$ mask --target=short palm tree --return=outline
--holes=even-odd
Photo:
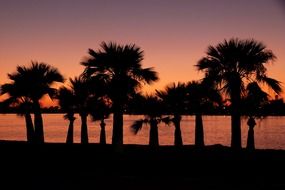
[[[69,125],[67,134],[66,143],[69,144],[73,144],[74,140],[74,122],[76,118],[75,119],[74,114],[76,110],[76,98],[72,90],[65,87],[61,87],[59,90],[58,97],[59,103],[61,110],[65,112],[64,118],[68,120],[69,121]]]
[[[205,111],[209,104],[217,104],[221,103],[221,97],[217,90],[207,84],[206,83],[205,81],[201,82],[195,81],[191,81],[186,85],[187,93],[187,103],[189,107],[189,111],[195,114],[195,146],[198,147],[203,147],[204,145],[204,133],[202,115],[203,111]]]
[[[205,71],[205,80],[211,81],[225,93],[223,94],[231,100],[231,127],[232,131],[231,146],[238,149],[241,148],[241,123],[240,119],[241,115],[240,108],[241,96],[246,84],[253,81],[265,84],[274,90],[278,95],[281,91],[280,82],[267,76],[267,71],[265,64],[275,59],[275,56],[272,51],[268,50],[265,45],[252,39],[250,40],[230,39],[218,44],[217,46],[209,46],[205,56],[196,65],[199,71]]]
[[[41,112],[40,99],[45,95],[49,95],[52,99],[55,95],[57,90],[52,87],[56,82],[63,82],[63,77],[56,68],[44,63],[32,62],[31,66],[29,67],[22,66],[18,66],[16,72],[8,75],[9,79],[13,82],[9,83],[9,84],[14,86],[17,90],[19,94],[27,99],[32,102],[33,106],[32,111],[33,109],[34,115],[34,121],[36,141],[40,143],[44,143],[44,139],[43,122]]]
[[[109,116],[111,112],[111,105],[108,98],[106,96],[96,97],[98,96],[94,96],[90,99],[89,103],[91,108],[90,109],[90,114],[93,121],[100,121],[100,129],[101,127],[100,134],[100,143],[101,145],[105,145],[106,143],[106,138],[105,125],[106,127],[105,118],[106,120]]]
[[[35,141],[35,137],[34,126],[32,120],[31,114],[32,110],[32,103],[28,98],[21,95],[17,88],[14,84],[4,84],[1,88],[1,90],[0,95],[7,94],[10,96],[8,98],[1,102],[1,107],[6,108],[12,107],[12,108],[17,110],[17,112],[20,116],[24,116],[26,125],[26,132],[27,142],[32,143],[36,142]]]
[[[161,103],[156,96],[145,96],[143,102],[143,112],[146,118],[135,121],[131,126],[132,131],[136,134],[141,130],[144,124],[148,124],[150,125],[149,142],[149,146],[153,148],[155,148],[159,146],[158,126],[159,123],[163,120],[161,116],[162,114]]]
[[[242,113],[247,116],[248,116],[248,120],[247,123],[249,127],[246,148],[250,150],[254,150],[255,148],[254,135],[254,127],[256,124],[255,119],[263,116],[262,109],[265,105],[269,103],[269,94],[263,91],[261,87],[256,82],[252,82],[247,85],[242,100]]]
[[[164,91],[156,91],[157,96],[162,99],[162,101],[166,109],[165,111],[169,114],[173,114],[173,118],[169,118],[169,121],[174,124],[175,129],[174,134],[174,145],[177,146],[182,146],[183,144],[182,136],[181,131],[180,124],[183,112],[184,113],[185,113],[186,103],[186,93],[187,95],[186,87],[184,83],[177,83],[177,85],[174,83],[166,87]]]
[[[70,82],[70,86],[74,99],[76,109],[79,113],[81,120],[81,143],[84,144],[89,144],[88,133],[87,118],[89,113],[89,109],[90,89],[90,85],[89,81],[88,81],[81,76],[69,80]]]
[[[105,81],[107,85],[106,86],[108,90],[107,94],[112,101],[113,119],[113,129],[112,144],[116,145],[120,147],[123,143],[123,119],[124,107],[128,101],[129,95],[134,93],[140,89],[142,83],[150,84],[158,79],[157,74],[152,68],[142,68],[143,52],[141,49],[134,44],[125,45],[121,45],[114,43],[108,43],[102,42],[101,49],[96,51],[89,49],[89,53],[90,57],[81,64],[85,66],[84,76],[88,78],[98,78]]]

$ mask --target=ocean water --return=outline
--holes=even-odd
[[[279,117],[271,116],[258,120],[255,129],[255,144],[258,149],[285,149],[285,117]],[[203,116],[204,128],[204,137],[206,145],[219,144],[230,146],[231,131],[230,122],[230,116]],[[0,140],[26,140],[25,122],[23,117],[12,114],[0,114]],[[63,119],[63,114],[43,114],[45,138],[45,142],[65,142],[69,122]],[[131,131],[130,126],[135,120],[143,118],[143,116],[124,115],[124,144],[148,144],[149,136],[149,126],[147,125],[143,126],[142,130],[136,135]],[[181,123],[182,136],[184,144],[194,144],[195,124],[195,116],[183,116]],[[159,143],[162,145],[174,145],[174,127],[171,125],[169,126],[162,123],[159,126]],[[99,143],[99,139],[100,129],[99,122],[93,122],[88,118],[88,126],[89,142]],[[80,119],[78,115],[76,117],[74,131],[74,142],[80,142]],[[246,147],[247,132],[248,128],[246,124],[247,118],[242,118],[242,146]],[[111,118],[106,120],[106,129],[107,143],[111,143],[112,133],[112,119]]]

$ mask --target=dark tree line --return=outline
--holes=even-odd
[[[100,121],[101,132],[100,137],[100,144],[106,144],[105,127],[105,120],[112,112],[113,118],[113,129],[112,144],[120,149],[123,144],[123,117],[124,113],[135,114],[143,114],[144,118],[135,122],[131,127],[136,135],[145,123],[150,125],[150,138],[149,142],[152,147],[159,147],[158,130],[158,124],[162,122],[174,127],[174,146],[183,146],[183,139],[180,127],[180,123],[183,115],[195,114],[195,146],[204,147],[203,122],[202,116],[206,114],[229,114],[231,118],[232,141],[231,146],[237,149],[241,149],[241,116],[246,115],[249,119],[249,138],[248,147],[254,148],[254,136],[253,129],[256,118],[272,114],[276,114],[276,110],[284,114],[284,104],[282,99],[271,100],[270,96],[260,87],[266,85],[278,95],[282,92],[280,82],[267,76],[266,64],[276,59],[275,55],[260,42],[252,40],[229,39],[215,46],[209,46],[204,57],[196,65],[196,69],[205,73],[203,79],[186,83],[171,84],[163,90],[158,90],[152,95],[146,96],[141,93],[143,85],[152,83],[158,80],[158,73],[152,68],[143,68],[142,63],[144,55],[140,47],[134,44],[120,45],[112,42],[108,43],[103,42],[98,50],[89,49],[88,56],[81,64],[84,68],[81,75],[69,80],[59,89],[53,88],[54,84],[64,82],[63,77],[57,69],[44,63],[32,62],[31,66],[18,66],[15,72],[7,75],[11,82],[1,85],[1,94],[7,94],[8,98],[1,103],[1,109],[14,111],[25,117],[28,142],[44,143],[44,135],[42,114],[43,110],[40,103],[41,98],[46,95],[53,99],[59,99],[60,111],[65,113],[64,118],[68,120],[69,124],[66,141],[68,143],[73,143],[74,114],[79,113],[81,124],[81,143],[88,143],[88,133],[87,118],[89,114],[93,121]],[[34,122],[30,115],[34,113]]]

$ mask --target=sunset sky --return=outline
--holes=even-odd
[[[159,74],[160,80],[152,88],[162,88],[171,82],[184,82],[202,78],[202,73],[198,73],[194,66],[200,58],[204,56],[208,46],[217,44],[225,39],[236,37],[243,39],[253,38],[264,43],[275,53],[278,58],[274,64],[267,67],[269,75],[285,83],[285,3],[281,0],[196,0],[104,0],[100,1],[96,0],[0,0],[0,84],[7,82],[7,73],[15,71],[16,65],[29,65],[32,60],[48,63],[58,68],[66,78],[77,76],[83,71],[83,67],[79,64],[87,53],[88,48],[97,49],[102,41],[113,41],[124,44],[129,43],[135,43],[145,51],[144,67],[154,67]]]

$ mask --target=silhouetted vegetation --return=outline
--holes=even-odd
[[[107,119],[111,113],[111,104],[109,101],[108,97],[104,96],[93,96],[90,100],[91,109],[90,110],[90,114],[93,121],[100,121],[100,129],[101,127],[100,134],[100,144],[105,145],[106,143],[106,138],[105,125],[106,127],[105,119]]]
[[[67,144],[71,144],[74,142],[73,137],[74,126],[74,122],[76,118],[74,116],[76,108],[76,98],[73,90],[65,87],[61,87],[59,90],[58,98],[60,107],[66,113],[63,118],[69,120],[69,124],[66,141]]]
[[[197,65],[198,70],[205,72],[205,80],[211,82],[218,87],[231,102],[231,123],[232,131],[231,146],[238,149],[241,148],[241,124],[240,120],[241,114],[241,99],[242,93],[247,83],[253,81],[257,83],[261,83],[266,85],[272,89],[278,94],[281,92],[280,82],[267,76],[267,71],[265,64],[272,61],[276,58],[272,51],[268,50],[265,45],[252,39],[252,40],[229,39],[229,41],[225,40],[225,41],[215,46],[209,46],[205,57],[200,60]]]
[[[88,134],[87,117],[89,113],[90,107],[91,105],[89,104],[90,94],[90,89],[88,81],[82,77],[75,77],[74,79],[70,79],[70,86],[72,90],[72,93],[74,97],[74,102],[76,109],[77,109],[81,119],[81,143],[83,144],[87,144],[89,141]]]
[[[158,97],[162,99],[162,103],[164,104],[165,110],[167,113],[173,115],[173,117],[169,118],[169,122],[167,123],[173,123],[175,128],[174,135],[174,145],[179,147],[183,145],[183,143],[180,125],[181,119],[182,114],[185,113],[187,100],[187,93],[186,89],[185,84],[179,82],[176,86],[174,82],[173,84],[166,87],[164,91],[157,91],[156,93]]]
[[[84,76],[89,79],[96,80],[96,79],[104,81],[108,87],[107,94],[112,101],[113,119],[113,131],[112,144],[119,146],[123,145],[123,118],[124,108],[128,101],[130,95],[135,93],[141,86],[142,83],[150,84],[158,79],[157,73],[151,68],[142,68],[141,63],[143,59],[143,51],[138,47],[134,44],[126,45],[120,45],[112,42],[108,44],[103,42],[100,50],[96,51],[89,49],[89,57],[81,64],[85,67]]]
[[[265,64],[275,60],[275,56],[272,51],[267,49],[265,45],[254,40],[229,39],[215,46],[209,46],[205,55],[196,66],[199,71],[203,71],[205,75],[203,79],[186,83],[174,83],[169,85],[163,90],[158,90],[152,95],[142,95],[142,87],[146,84],[151,84],[158,80],[158,75],[153,68],[142,68],[142,62],[144,58],[142,49],[134,44],[121,45],[112,42],[108,43],[103,42],[98,50],[89,49],[87,58],[81,63],[85,68],[79,76],[69,80],[66,84],[58,89],[53,87],[55,83],[62,83],[64,79],[57,69],[44,63],[33,62],[29,67],[18,66],[15,73],[8,74],[8,78],[12,81],[1,86],[1,95],[7,94],[8,98],[0,103],[0,113],[15,113],[24,116],[26,124],[27,142],[44,143],[44,135],[42,113],[65,113],[64,118],[69,121],[66,143],[73,144],[73,137],[75,114],[79,113],[81,121],[81,143],[85,144],[89,143],[88,134],[87,117],[91,116],[92,121],[100,121],[100,144],[106,145],[105,121],[113,112],[113,130],[112,143],[116,148],[123,146],[123,114],[137,114],[144,115],[143,119],[137,121],[130,127],[136,135],[146,123],[150,125],[149,146],[154,147],[159,147],[158,124],[162,122],[168,125],[174,125],[174,146],[179,147],[183,146],[183,142],[180,123],[184,115],[195,115],[195,147],[204,147],[203,115],[231,115],[231,127],[232,131],[231,146],[237,149],[241,148],[241,141],[240,116],[247,116],[249,125],[247,149],[254,149],[254,127],[256,118],[272,115],[285,115],[285,105],[282,98],[278,96],[282,92],[281,84],[278,80],[268,77]],[[59,100],[59,107],[41,108],[40,100],[46,95]],[[276,93],[275,99],[271,98],[264,90],[264,84]],[[30,115],[34,113],[34,122]]]
[[[56,94],[56,88],[51,87],[54,83],[59,82],[63,82],[64,79],[57,69],[48,65],[44,63],[32,62],[31,66],[29,67],[22,66],[18,66],[16,72],[8,75],[8,78],[13,82],[2,85],[2,89],[3,93],[7,93],[9,96],[15,98],[12,102],[16,101],[20,101],[22,103],[27,103],[32,105],[32,110],[34,114],[34,124],[35,138],[36,142],[40,143],[44,143],[44,139],[43,122],[41,112],[40,99],[45,95],[49,95],[50,98],[54,98]],[[29,120],[30,120],[30,116],[26,116],[29,118],[28,121],[26,119],[26,123],[29,123],[30,128],[32,127]],[[29,107],[26,112],[28,114],[30,109]],[[33,130],[29,129],[29,134]]]
[[[141,96],[140,100],[141,100],[144,110],[146,114],[144,119],[142,119],[135,121],[131,126],[132,131],[133,129],[134,134],[136,134],[142,129],[143,125],[149,124],[150,126],[149,139],[149,143],[150,147],[155,148],[157,148],[159,145],[158,126],[159,123],[163,121],[162,115],[161,112],[163,106],[161,100],[160,102],[156,96]]]
[[[208,108],[213,107],[216,105],[221,105],[222,100],[221,96],[218,91],[205,80],[206,81],[199,82],[193,81],[188,83],[186,89],[187,87],[187,96],[188,106],[191,111],[195,114],[195,145],[198,147],[203,147],[204,145],[204,137],[203,122],[202,118],[203,110],[207,110]]]

